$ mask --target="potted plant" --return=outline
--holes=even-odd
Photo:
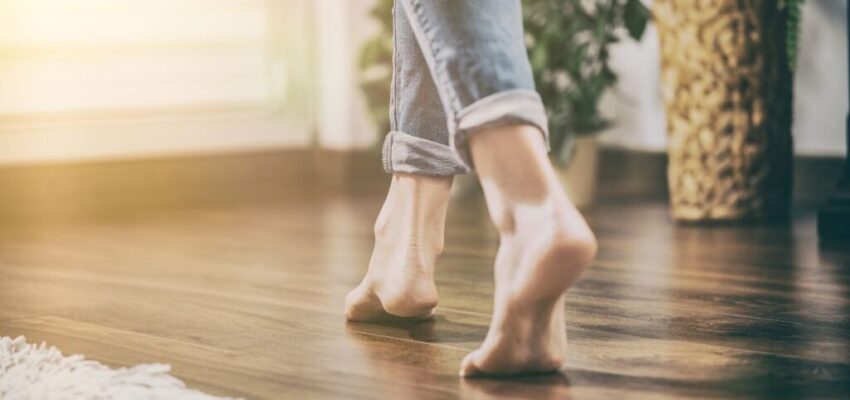
[[[596,143],[594,134],[608,126],[610,122],[600,117],[599,104],[604,92],[615,84],[617,77],[608,65],[609,47],[627,34],[637,40],[643,35],[650,13],[639,0],[524,0],[523,5],[526,43],[537,89],[544,101],[549,119],[551,156],[573,201],[579,204],[587,204],[592,200],[595,187],[596,165]],[[391,76],[392,48],[392,22],[391,18],[392,0],[378,0],[371,13],[380,24],[380,33],[366,43],[361,52],[360,64],[362,73],[361,86],[366,96],[372,114],[380,127],[388,128],[388,98]],[[462,187],[470,186],[469,180],[460,179],[455,183],[456,192],[469,192]]]
[[[609,65],[609,47],[623,38],[626,34],[638,40],[644,32],[650,13],[639,0],[527,0],[523,2],[526,42],[537,88],[545,103],[549,119],[551,155],[569,195],[577,205],[586,205],[593,200],[596,185],[597,155],[596,134],[611,123],[600,115],[599,104],[604,93],[616,83],[617,77]]]
[[[389,131],[389,96],[391,88],[392,74],[393,40],[392,36],[393,28],[392,8],[394,0],[377,0],[374,6],[370,11],[370,15],[378,24],[378,33],[365,42],[359,53],[360,87],[366,99],[369,112],[380,132],[385,133]]]
[[[652,15],[660,33],[663,93],[667,112],[669,143],[668,180],[673,218],[683,221],[725,221],[784,218],[789,210],[792,172],[792,144],[791,131],[793,74],[801,0],[717,0],[709,2],[689,0],[655,0]]]

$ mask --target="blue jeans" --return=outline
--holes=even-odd
[[[540,129],[543,140],[548,141],[547,117],[541,99],[535,90],[533,78],[525,47],[520,0],[396,0],[394,6],[394,38],[393,75],[390,104],[390,133],[386,136],[383,148],[383,165],[388,173],[400,172],[432,176],[451,176],[469,172],[473,167],[467,143],[469,135],[478,132],[484,127],[519,123],[532,125]]]

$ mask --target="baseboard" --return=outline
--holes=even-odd
[[[83,163],[0,167],[0,222],[24,221],[29,223],[82,217],[134,215],[171,208],[251,201],[285,201],[289,199],[310,198],[319,193],[369,194],[384,191],[388,183],[387,175],[381,170],[380,155],[374,150],[352,152],[293,149],[190,156],[178,156],[116,161],[95,161]],[[612,148],[602,148],[600,157],[598,198],[603,201],[631,201],[641,199],[667,200],[666,168],[667,161],[664,153],[641,152]],[[842,172],[843,159],[835,158],[799,157],[795,160],[795,207],[810,207],[822,204],[832,192]]]
[[[375,152],[337,152],[297,149],[151,158],[117,161],[97,161],[63,164],[14,166],[0,167],[0,223],[24,222],[29,223],[64,221],[68,219],[133,215],[179,207],[192,207],[250,201],[284,201],[288,199],[313,197],[318,192],[327,191],[356,193],[382,190],[386,182]]]
[[[603,148],[600,155],[599,198],[613,200],[643,199],[647,198],[666,199],[668,195],[667,177],[666,173],[667,163],[667,153],[634,151],[616,148]],[[795,207],[814,207],[824,203],[832,192],[843,171],[844,159],[837,157],[796,156],[794,162],[794,174],[793,199]]]
[[[601,147],[599,156],[597,197],[602,200],[611,201],[625,201],[651,199],[666,199],[668,194],[666,173],[667,163],[666,154],[654,152],[637,151],[611,147]]]

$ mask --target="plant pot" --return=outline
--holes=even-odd
[[[554,162],[555,169],[564,188],[573,203],[578,207],[585,207],[591,204],[595,199],[598,164],[598,146],[595,134],[580,135],[573,143],[573,153],[568,163],[562,164]],[[458,175],[454,177],[451,193],[452,199],[465,199],[479,195],[481,190],[477,175],[471,173],[463,175]]]
[[[467,173],[469,174],[456,175],[454,176],[451,189],[451,198],[456,199],[464,199],[473,198],[480,195],[481,191],[480,185],[476,173]]]
[[[655,0],[652,11],[660,35],[663,93],[667,115],[669,142],[668,177],[672,216],[680,221],[704,221],[783,218],[787,215],[790,201],[792,154],[791,126],[793,82],[786,53],[786,12],[779,9],[775,0]]]
[[[572,156],[567,164],[563,166],[555,163],[559,178],[572,202],[578,207],[585,207],[593,203],[595,198],[597,185],[598,155],[598,146],[596,135],[590,134],[578,136],[575,140],[573,153]]]

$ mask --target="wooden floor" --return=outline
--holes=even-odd
[[[163,361],[192,386],[216,394],[249,398],[408,399],[494,398],[575,399],[670,398],[850,398],[850,255],[818,248],[812,212],[798,211],[791,224],[766,227],[681,227],[669,222],[664,203],[601,204],[587,214],[601,244],[598,262],[569,294],[566,327],[570,341],[568,361],[562,374],[509,380],[461,380],[456,376],[460,360],[484,338],[491,310],[492,266],[497,240],[480,202],[455,203],[450,210],[445,254],[438,263],[439,310],[435,321],[415,324],[346,324],[342,314],[344,294],[360,280],[370,255],[371,225],[382,199],[375,196],[331,197],[286,202],[165,212],[151,216],[32,228],[0,228],[0,335],[26,335],[29,341],[46,341],[67,353],[80,353],[114,367]]]

